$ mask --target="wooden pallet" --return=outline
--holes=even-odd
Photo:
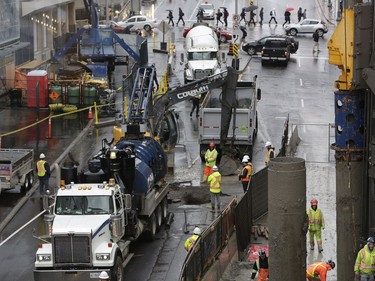
[[[264,226],[260,224],[258,224],[253,226],[252,227],[252,233],[254,237],[255,240],[259,239],[257,238],[260,237],[265,237],[268,241],[269,233],[268,227]]]

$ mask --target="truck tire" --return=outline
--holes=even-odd
[[[200,157],[202,162],[205,163],[205,154],[208,148],[208,145],[202,145],[201,143],[200,148]]]
[[[30,184],[29,175],[28,173],[25,177],[25,181],[24,182],[21,186],[21,192],[23,193],[27,192],[30,189],[29,182]]]
[[[157,226],[155,213],[153,213],[150,217],[148,221],[148,230],[145,232],[146,238],[149,241],[154,241],[155,239],[156,232],[157,230]]]
[[[29,184],[29,189],[31,189],[34,183],[34,174],[35,173],[31,172],[30,171],[28,180]]]
[[[162,218],[163,222],[167,222],[166,221],[168,213],[168,201],[166,197],[165,197],[161,203],[162,211]]]
[[[124,281],[124,273],[122,265],[123,262],[121,256],[117,254],[114,265],[112,268],[111,273],[111,279],[109,280],[116,281]]]
[[[162,211],[161,202],[157,207],[154,212],[155,213],[156,221],[156,231],[159,231],[161,227],[163,222]]]

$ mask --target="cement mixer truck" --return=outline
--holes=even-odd
[[[214,30],[208,26],[198,25],[191,29],[186,36],[185,42],[186,58],[182,54],[182,60],[185,64],[184,77],[184,82],[185,84],[213,75],[217,74],[223,71],[220,61],[218,39]]]
[[[77,169],[73,167],[71,172],[61,173],[61,184],[58,189],[52,210],[45,216],[47,234],[42,238],[43,243],[38,245],[35,260],[34,281],[59,280],[72,280],[79,281],[98,280],[99,275],[102,271],[106,271],[112,281],[125,281],[123,268],[129,262],[133,255],[129,249],[130,244],[143,234],[149,240],[153,240],[167,216],[167,185],[164,180],[167,170],[167,156],[158,142],[151,138],[145,137],[138,140],[130,140],[122,139],[114,145],[103,139],[101,151],[88,162],[88,170],[81,175],[82,183],[71,181],[78,176],[74,174]]]

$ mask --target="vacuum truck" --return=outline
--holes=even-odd
[[[167,185],[164,179],[167,172],[167,157],[159,143],[152,138],[144,137],[136,140],[121,139],[114,145],[106,140],[102,140],[102,149],[88,162],[88,170],[79,177],[76,173],[77,167],[61,169],[61,183],[56,194],[53,207],[45,217],[47,233],[36,251],[34,277],[34,281],[61,280],[98,280],[99,275],[102,271],[106,271],[112,281],[121,281],[125,280],[123,269],[133,256],[129,249],[131,242],[139,239],[142,234],[149,240],[153,240],[167,216]],[[80,179],[82,183],[74,182]]]

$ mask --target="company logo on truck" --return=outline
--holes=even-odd
[[[210,89],[209,88],[206,84],[205,86],[202,86],[197,89],[195,89],[187,91],[180,93],[177,95],[178,99],[182,99],[189,96],[195,96],[202,93],[206,92]]]

